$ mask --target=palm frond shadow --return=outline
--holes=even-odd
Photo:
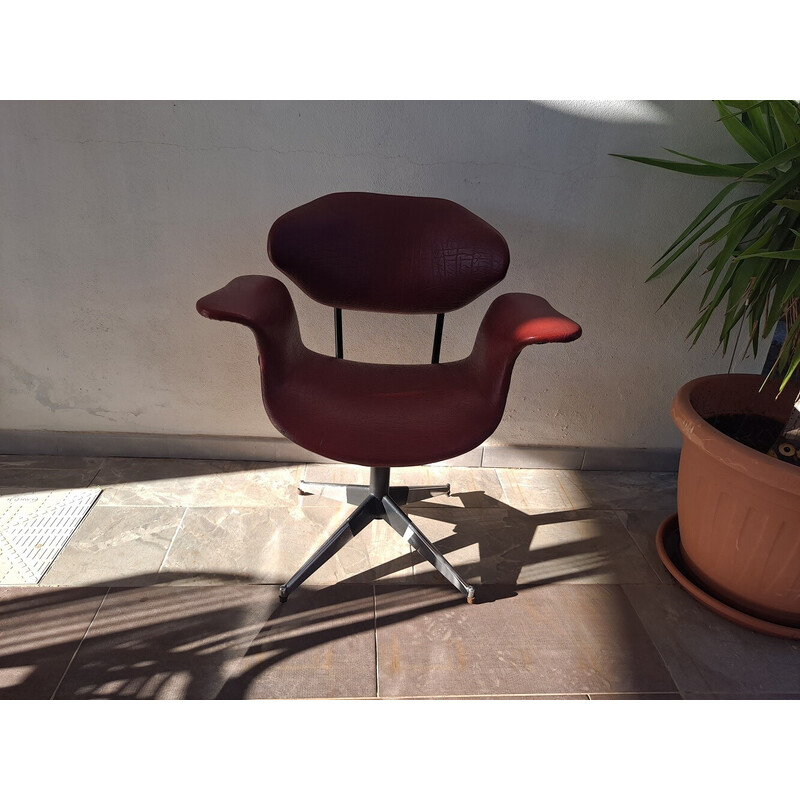
[[[383,628],[462,605],[465,600],[447,585],[397,584],[377,580],[425,562],[414,552],[332,586],[300,588],[285,605],[278,602],[276,586],[242,584],[230,575],[147,574],[99,587],[6,591],[0,601],[0,675],[15,676],[0,688],[0,698],[142,698],[230,699],[254,696],[287,696],[285,683],[294,672],[274,668],[301,654],[331,652],[336,642],[349,642],[339,653],[363,647],[374,653],[375,626]],[[456,567],[469,580],[480,580],[477,602],[493,602],[553,581],[586,577],[602,568],[604,560],[595,539],[575,539],[529,550],[540,526],[592,518],[597,512],[589,509],[529,514],[475,493],[457,494],[472,511],[489,510],[487,517],[503,521],[502,534],[494,538],[482,514],[431,502],[408,508],[413,515],[451,522],[454,531],[436,544],[445,555],[477,545],[479,559]],[[568,557],[570,567],[520,581],[523,571],[532,565],[558,561]],[[325,665],[325,669],[347,669],[347,657],[342,664]],[[197,585],[197,580],[207,580],[214,585]],[[441,583],[432,572],[431,582]]]
[[[428,501],[405,508],[413,516],[427,518],[451,524],[454,532],[434,544],[446,557],[466,548],[478,548],[478,558],[465,563],[463,559],[453,565],[467,582],[479,581],[485,589],[476,596],[478,603],[498,594],[486,590],[486,585],[502,585],[529,588],[557,581],[587,577],[603,569],[608,561],[599,538],[575,538],[530,550],[541,527],[597,518],[598,511],[590,508],[545,512],[521,511],[480,491],[456,493],[450,495],[461,500],[464,508]],[[342,583],[357,583],[389,577],[408,568],[415,570],[414,584],[426,579],[435,584],[448,585],[418,552],[395,558],[369,570],[348,577]],[[548,565],[548,574],[531,580],[522,578],[523,573],[535,572],[535,565]],[[553,563],[565,559],[563,569],[552,568]],[[419,572],[416,567],[424,567],[424,572]]]

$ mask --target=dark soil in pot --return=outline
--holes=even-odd
[[[770,417],[754,414],[720,414],[706,418],[707,422],[718,431],[744,445],[765,454],[775,442],[782,430],[784,424]]]

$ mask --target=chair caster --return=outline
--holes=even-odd
[[[472,605],[473,604],[475,599],[474,588],[471,588],[469,593],[466,598],[468,604]]]
[[[286,591],[282,588],[280,588],[279,591],[279,599],[280,603],[286,603],[286,602],[288,598],[286,594],[284,592]]]

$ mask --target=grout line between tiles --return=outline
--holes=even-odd
[[[444,700],[456,698],[460,699],[507,698],[525,698],[529,697],[554,698],[569,696],[575,696],[584,697],[590,699],[589,695],[584,692],[561,692],[557,693],[498,693],[494,694],[454,695],[408,695],[388,696],[379,699],[392,700],[405,700],[409,699],[426,700]]]
[[[661,577],[656,570],[651,564],[647,554],[639,544],[636,537],[632,533],[628,527],[625,516],[634,512],[630,510],[622,509],[611,509],[622,525],[636,549],[642,557],[643,561],[646,563],[650,570],[656,578],[659,585],[664,585]]]
[[[373,585],[373,612],[375,655],[375,666],[376,698],[380,698],[379,668],[378,647],[377,618],[377,591],[375,585]]]
[[[648,695],[654,698],[659,696],[668,697],[680,696],[680,692],[678,690],[674,691],[664,691],[654,692],[648,691],[616,692],[602,692],[594,693],[595,697],[592,696],[592,692],[586,695],[589,700],[595,700],[600,695],[605,695],[606,698],[610,697],[613,698],[638,697],[642,695]]]
[[[620,588],[629,606],[633,609],[634,613],[640,624],[642,629],[658,655],[677,692],[683,694],[683,690],[680,686],[673,671],[670,667],[670,664],[659,646],[657,641],[651,634],[635,603],[631,599],[626,589],[627,584],[620,584]],[[701,680],[708,686],[704,672],[692,656],[690,651],[682,648],[683,653],[687,656],[692,665],[696,670],[699,675]],[[659,591],[664,590],[665,584],[658,584]]]
[[[160,573],[164,566],[173,545],[181,528],[186,515],[188,513],[189,507],[185,507],[183,514],[178,524],[168,547],[162,559],[162,561],[156,573]]]
[[[569,510],[578,510],[569,493],[564,485],[561,475],[558,473],[562,471],[556,471],[554,476],[558,484],[560,490],[569,507]],[[593,503],[587,498],[589,501],[588,508],[594,508]]]
[[[65,670],[53,691],[50,700],[54,700],[57,693],[74,661],[94,622],[111,590],[110,586],[103,596],[94,615],[70,659]]]
[[[101,460],[97,470],[87,485],[87,488],[92,487],[100,472],[103,468],[105,464],[106,460],[105,458],[101,459]]]

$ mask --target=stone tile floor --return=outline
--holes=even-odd
[[[478,593],[471,606],[385,524],[372,523],[282,605],[276,587],[290,577],[350,510],[325,495],[298,496],[299,480],[366,483],[368,470],[344,465],[152,459],[0,456],[0,495],[90,486],[103,487],[101,496],[38,586],[0,586],[0,698],[413,698],[620,699],[800,698],[800,643],[754,634],[711,614],[682,591],[658,561],[654,543],[656,527],[675,507],[676,474],[442,467],[394,469],[393,484],[450,483],[452,494],[406,507],[412,517]]]

